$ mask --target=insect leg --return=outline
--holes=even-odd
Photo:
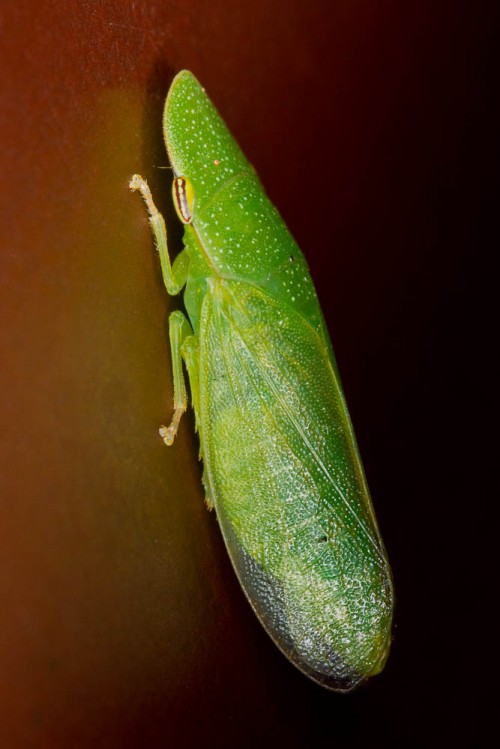
[[[192,403],[195,414],[195,419],[196,431],[199,431],[200,425],[200,403],[199,380],[199,352],[198,343],[194,335],[188,335],[183,341],[181,348],[181,354],[186,366],[189,378]]]
[[[169,295],[175,295],[179,293],[186,283],[189,261],[189,256],[185,250],[181,251],[172,265],[169,256],[165,221],[154,204],[149,186],[146,181],[139,174],[134,174],[129,184],[130,189],[141,193],[148,211],[150,223],[160,257],[163,279]]]
[[[185,363],[189,378],[192,403],[195,414],[195,420],[196,430],[200,435],[200,452],[199,456],[203,463],[203,477],[202,479],[205,490],[205,501],[208,509],[213,510],[214,504],[211,495],[203,452],[203,447],[204,441],[201,432],[202,427],[200,406],[201,408],[200,391],[199,348],[197,340],[194,335],[189,335],[184,340],[181,347],[181,351],[182,357]]]
[[[174,413],[169,427],[161,426],[159,431],[166,444],[171,445],[176,435],[181,418],[187,407],[187,395],[184,375],[182,367],[183,353],[183,344],[185,340],[193,337],[192,329],[185,315],[180,311],[173,311],[169,318],[169,333],[172,361],[174,392]]]

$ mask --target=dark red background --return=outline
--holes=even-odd
[[[471,696],[481,684],[475,554],[481,542],[473,530],[473,512],[484,499],[473,453],[481,438],[471,372],[481,368],[480,268],[493,204],[493,56],[498,44],[497,28],[480,4],[358,0],[163,2],[22,2],[2,3],[0,109],[2,241],[0,263],[0,513],[0,745],[5,747],[386,746],[476,744],[481,718]],[[288,665],[259,626],[234,579],[214,517],[204,509],[192,417],[185,418],[173,449],[163,448],[156,429],[170,414],[171,378],[165,323],[177,301],[166,297],[140,199],[128,192],[128,178],[137,170],[148,178],[171,227],[174,223],[161,130],[162,101],[175,72],[189,67],[203,83],[256,168],[310,262],[334,344],[382,530],[394,570],[398,599],[394,648],[384,673],[357,694],[342,697],[321,690]],[[173,247],[180,248],[180,230],[171,231]]]

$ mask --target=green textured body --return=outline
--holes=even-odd
[[[195,196],[184,239],[185,249],[174,263],[175,292],[185,283],[184,300],[191,327],[181,352],[187,366],[200,441],[208,501],[214,505],[233,565],[248,599],[267,631],[292,662],[311,678],[332,689],[346,692],[383,668],[390,646],[393,599],[391,574],[375,517],[326,328],[305,259],[262,187],[256,175],[195,78],[185,70],[175,78],[167,98],[164,117],[165,140],[175,175],[188,178]]]

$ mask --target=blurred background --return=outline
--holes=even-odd
[[[248,747],[278,744],[289,747],[428,746],[478,746],[487,711],[480,701],[489,655],[480,645],[491,613],[477,589],[491,494],[482,483],[486,455],[480,396],[488,393],[484,352],[486,248],[492,245],[495,111],[494,58],[498,50],[498,25],[485,4],[351,0],[255,0],[247,3],[153,0],[148,3],[8,0],[0,5],[0,146],[2,150],[0,286],[0,747]],[[397,607],[393,652],[383,673],[356,693],[345,697],[323,691],[290,666],[260,627],[236,582],[213,514],[204,508],[192,415],[185,417],[173,448],[165,449],[156,430],[171,414],[172,385],[166,327],[169,312],[183,303],[166,295],[141,201],[127,189],[130,176],[137,171],[147,178],[168,222],[172,248],[181,249],[181,231],[170,205],[170,179],[161,131],[162,104],[173,75],[186,67],[200,79],[258,173],[308,259],[331,334],[381,528],[395,575]]]

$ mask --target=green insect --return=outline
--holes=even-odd
[[[166,100],[163,124],[167,151],[174,171],[173,200],[180,219],[184,224],[184,248],[171,264],[164,220],[155,207],[148,185],[138,174],[131,179],[130,188],[141,192],[147,207],[168,294],[176,295],[183,289],[187,316],[175,310],[169,320],[174,390],[174,412],[170,426],[159,429],[167,445],[172,444],[188,400],[182,362],[187,370],[204,468],[203,480],[209,507],[214,507],[232,563],[250,604],[272,639],[295,666],[322,686],[346,693],[383,668],[390,646],[394,598],[391,572],[377,525],[327,330],[305,259],[250,165],[195,77],[186,70],[175,76]]]

